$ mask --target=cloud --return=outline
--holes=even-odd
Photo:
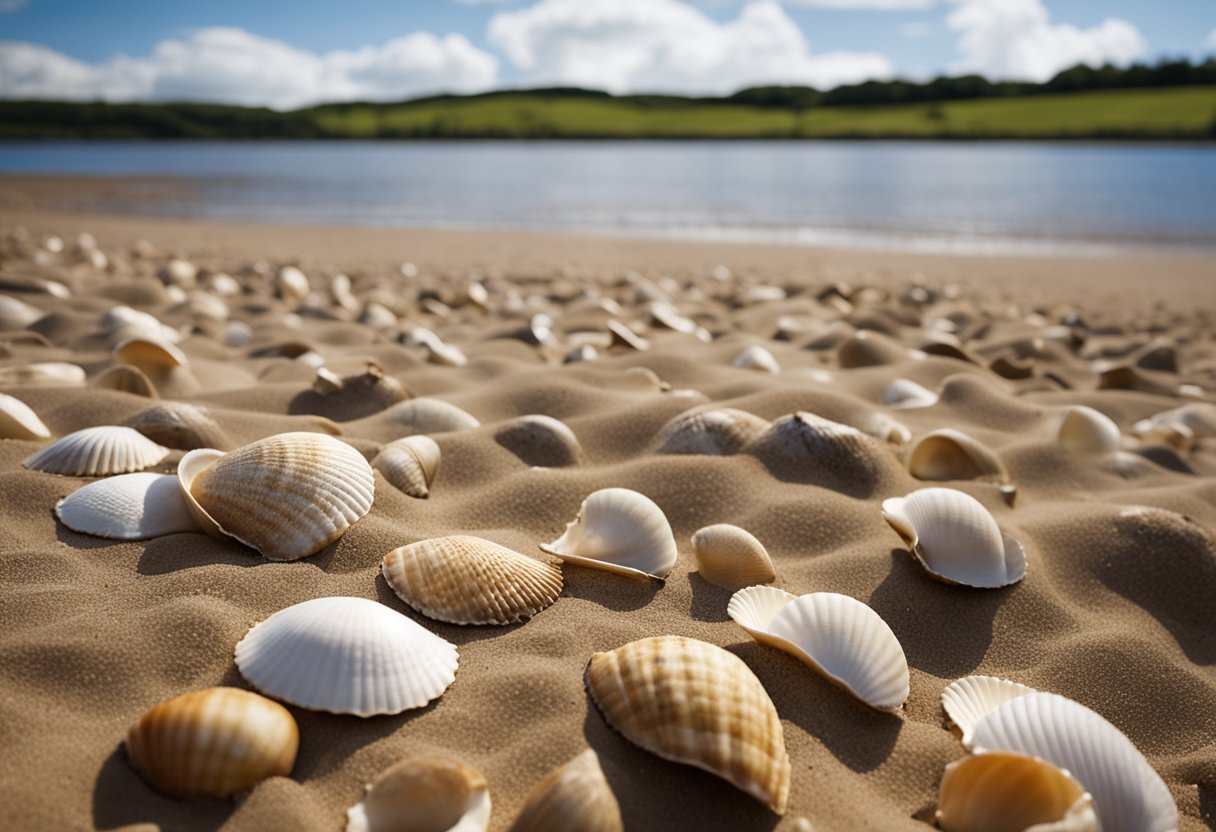
[[[0,0],[0,14],[16,12],[28,5],[28,0]]]
[[[961,57],[952,67],[953,71],[981,73],[995,79],[1045,81],[1061,70],[1082,63],[1092,65],[1129,63],[1145,54],[1147,43],[1135,26],[1119,18],[1108,18],[1098,25],[1087,29],[1081,29],[1070,24],[1053,24],[1042,0],[954,0],[958,5],[947,17],[947,27],[960,33],[958,47]]]
[[[459,35],[436,36],[422,31],[391,40],[381,46],[316,54],[236,28],[214,27],[195,31],[187,38],[160,41],[149,57],[136,59],[120,55],[98,64],[86,64],[36,44],[0,41],[0,96],[10,98],[51,98],[73,100],[142,101],[207,101],[288,109],[326,101],[391,100],[438,92],[475,92],[493,87],[497,76],[497,60]]]
[[[930,8],[937,4],[937,0],[787,0],[790,4],[825,9],[848,10],[917,10]]]
[[[1205,40],[1205,46],[1209,49],[1216,50],[1216,28],[1213,28],[1208,34]]]

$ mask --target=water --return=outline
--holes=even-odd
[[[0,144],[0,171],[72,175],[184,177],[194,185],[151,200],[124,200],[82,208],[305,223],[336,223],[396,227],[475,227],[599,232],[694,239],[793,243],[965,253],[1081,253],[1152,247],[1216,250],[1216,146],[898,142],[643,142],[399,143],[377,142],[241,143],[122,143]]]

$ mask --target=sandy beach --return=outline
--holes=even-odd
[[[967,755],[941,709],[944,686],[971,673],[997,676],[1081,702],[1126,734],[1168,786],[1185,832],[1216,826],[1216,436],[1136,433],[1136,423],[1185,404],[1216,409],[1216,256],[1151,252],[1107,258],[953,257],[523,233],[282,226],[77,212],[54,195],[78,182],[11,178],[0,185],[0,292],[36,310],[0,330],[0,371],[51,361],[78,365],[86,379],[75,386],[6,383],[0,389],[30,406],[56,438],[95,425],[122,425],[156,402],[96,383],[116,362],[100,318],[118,303],[152,314],[174,331],[188,363],[161,385],[160,398],[202,406],[234,448],[289,430],[334,433],[371,461],[386,443],[413,432],[430,433],[443,455],[427,499],[409,498],[376,472],[374,506],[336,542],[298,562],[270,563],[248,547],[189,532],[126,543],[75,533],[56,519],[55,504],[94,478],[57,476],[22,467],[48,440],[0,440],[0,829],[338,830],[369,780],[399,759],[426,754],[452,755],[485,775],[493,802],[492,830],[508,830],[533,785],[588,746],[596,751],[629,830],[928,830],[944,766]],[[131,769],[122,744],[129,728],[155,703],[214,684],[250,688],[233,663],[233,648],[253,625],[289,605],[326,595],[376,599],[458,646],[456,682],[426,708],[364,719],[290,707],[302,739],[292,777],[272,777],[235,800],[164,798]],[[764,685],[780,717],[792,769],[789,809],[782,818],[713,775],[648,754],[613,730],[587,696],[583,674],[592,653],[668,633],[712,642],[740,657]],[[631,488],[654,500],[669,520],[680,554],[665,582],[640,582],[566,563],[561,597],[527,623],[503,627],[445,625],[401,602],[380,574],[381,558],[392,549],[432,537],[473,534],[539,559],[594,490]],[[750,530],[770,553],[778,586],[794,594],[835,591],[865,602],[888,623],[908,659],[911,694],[896,715],[873,710],[789,655],[757,643],[726,616],[731,593],[699,575],[689,539],[699,528],[723,522]],[[1000,590],[947,585],[926,575],[881,515],[882,500],[939,484],[973,495],[1027,551],[1026,577]],[[868,473],[743,452],[724,456],[658,452],[663,427],[691,409],[735,408],[770,422],[803,411],[861,430],[873,455]],[[992,480],[923,481],[907,471],[907,452],[926,432],[961,430],[996,454],[1017,494],[1012,506]],[[415,398],[441,399],[472,415],[480,426],[454,431],[417,430],[348,386],[327,395],[312,392],[319,363],[338,378],[359,377],[373,364]],[[536,413],[562,420],[582,446],[578,465],[548,468],[497,438],[507,422]],[[1068,406],[1092,407],[1119,425],[1119,447],[1086,454],[1061,444],[1057,433]],[[937,396],[929,406],[899,410],[884,404],[884,390],[894,379],[912,380]],[[731,365],[750,346],[768,350],[780,372]],[[301,269],[311,292],[297,298],[275,281],[285,265]],[[418,337],[421,327],[468,358],[454,367]],[[610,342],[609,322],[628,325],[644,350]],[[189,279],[164,271],[174,257],[196,267]],[[148,470],[174,473],[183,448]],[[335,275],[349,276],[350,295],[335,289]]]

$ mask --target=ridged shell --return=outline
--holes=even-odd
[[[594,492],[584,500],[575,519],[568,524],[563,535],[553,542],[539,545],[542,550],[563,560],[636,578],[648,577],[661,580],[672,570],[677,558],[677,547],[670,525],[661,509],[649,498],[635,491],[622,488],[609,488]]]
[[[933,431],[922,437],[910,450],[907,462],[909,472],[918,479],[930,481],[943,481],[979,479],[994,482],[1001,487],[1008,500],[1016,490],[1010,482],[1009,474],[997,455],[983,444],[963,432],[948,428]]]
[[[1037,691],[1033,688],[996,677],[981,675],[972,675],[957,680],[946,687],[941,696],[944,710],[951,721],[962,733],[961,741],[968,750],[972,748],[972,736],[976,725],[988,713],[1010,699]]]
[[[0,367],[0,387],[81,387],[86,384],[86,372],[79,365],[63,362],[37,362],[28,364]]]
[[[0,393],[0,439],[9,439],[32,440],[50,438],[51,434],[48,428],[31,408],[21,400],[9,395]]]
[[[905,497],[884,499],[882,517],[900,535],[921,564],[931,575],[946,582],[981,588],[998,588],[1020,581],[1026,572],[1026,555],[1020,543],[1001,531],[993,517],[980,502],[964,492],[946,488],[926,488],[913,492]]]
[[[426,498],[429,494],[429,488],[437,472],[441,456],[439,445],[428,436],[419,434],[394,441],[383,447],[372,462],[374,468],[382,473],[394,487],[411,497]]]
[[[235,688],[215,687],[182,695],[153,707],[130,730],[126,742],[126,753],[133,767],[160,792],[173,797],[229,797],[244,791],[271,776],[289,776],[296,760],[300,737],[295,720],[284,707],[255,693]]]
[[[594,653],[586,670],[586,683],[591,697],[610,725],[633,743],[665,759],[695,766],[721,777],[780,814],[786,812],[791,772],[778,713],[762,684],[740,658],[712,644],[677,636],[660,636],[633,641],[613,651]]]
[[[1166,785],[1128,738],[1098,714],[1080,704],[1054,694],[1037,692],[1015,698],[1001,705],[981,719],[974,732],[975,752],[1009,751],[1038,757],[1070,772],[1091,794],[1102,832],[1176,832],[1179,822],[1177,809]]]
[[[109,539],[140,540],[176,533],[200,531],[187,506],[174,476],[144,472],[121,475],[91,483],[77,490],[56,505],[55,514],[64,525],[78,532]]]
[[[773,374],[778,374],[780,370],[780,365],[770,351],[759,345],[750,345],[732,360],[732,367],[751,370]]]
[[[842,343],[837,351],[838,364],[843,369],[895,364],[908,360],[909,354],[903,345],[891,338],[870,330],[860,330]]]
[[[744,452],[756,457],[777,477],[791,481],[808,482],[849,490],[872,491],[887,470],[897,464],[890,451],[881,443],[856,428],[829,420],[807,412],[796,412],[773,422],[765,432],[746,446]]]
[[[362,716],[397,713],[422,706],[441,695],[454,681],[458,660],[456,647],[403,615],[382,604],[362,598],[326,597],[302,602],[281,610],[253,627],[235,647],[235,662],[242,676],[266,695],[309,709]]]
[[[895,379],[886,385],[882,392],[882,400],[884,405],[893,409],[912,409],[932,406],[937,403],[938,396],[921,385],[908,379]]]
[[[151,441],[131,428],[116,426],[100,426],[80,430],[63,437],[38,452],[25,461],[25,467],[32,470],[69,476],[103,476],[140,471],[160,462],[169,454],[169,450]]]
[[[125,423],[150,439],[166,447],[187,450],[210,448],[225,450],[232,444],[229,438],[203,407],[186,403],[169,401],[150,406]]]
[[[494,438],[497,443],[513,453],[526,464],[537,467],[566,467],[579,465],[584,459],[583,450],[575,434],[564,422],[546,415],[525,415],[503,425],[495,431]]]
[[[1061,420],[1058,432],[1058,442],[1074,453],[1086,455],[1099,455],[1111,453],[1118,450],[1121,436],[1118,424],[1101,412],[1087,406],[1073,406],[1068,408]]]
[[[374,494],[374,475],[371,467],[359,452],[339,440],[323,434],[298,432],[274,435],[228,453],[198,471],[194,461],[206,458],[198,450],[183,458],[178,478],[200,508],[228,535],[253,548],[269,560],[294,560],[309,556],[341,537],[346,530],[370,511]]]
[[[458,407],[442,400],[427,398],[415,398],[398,404],[386,411],[390,422],[410,428],[415,433],[431,434],[466,430],[478,427],[480,423],[475,417]]]
[[[139,368],[128,365],[116,365],[107,369],[93,379],[93,386],[102,389],[111,389],[151,399],[159,399],[159,394],[154,383]]]
[[[439,757],[425,757],[402,761],[383,772],[368,787],[364,799],[348,810],[346,832],[485,832],[489,825],[491,802],[487,783],[484,777],[472,767],[455,760]]]
[[[764,546],[751,534],[742,528],[728,524],[716,524],[699,529],[692,537],[692,546],[699,572],[703,578],[718,586],[732,590],[773,581],[776,577],[771,560]]]
[[[679,415],[665,425],[659,435],[657,453],[673,454],[728,455],[737,453],[746,445],[764,432],[769,423],[760,417],[743,411],[729,408],[699,410]]]
[[[947,765],[942,779],[937,817],[939,826],[947,832],[1099,832],[1091,797],[1069,773],[1045,761],[1021,754],[989,753],[970,757]]]
[[[382,572],[387,583],[406,604],[430,618],[457,624],[511,624],[525,621],[552,604],[561,592],[563,574],[558,566],[533,559],[490,541],[471,536],[450,536],[420,541],[391,551],[383,559]]]
[[[618,803],[606,779],[595,751],[589,748],[565,764],[547,774],[532,790],[526,798],[524,807],[508,832],[623,832],[624,827]]]
[[[733,594],[728,607],[730,617],[757,640],[788,652],[875,709],[891,712],[898,711],[908,696],[910,676],[905,655],[895,635],[879,615],[867,605],[848,596],[824,592],[796,596],[776,588],[752,585]]]

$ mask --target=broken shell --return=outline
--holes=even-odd
[[[905,655],[895,635],[879,615],[867,605],[848,596],[824,592],[797,596],[773,587],[753,586],[738,590],[728,604],[728,615],[757,640],[790,653],[873,708],[889,712],[896,712],[908,697],[910,676]]]
[[[951,721],[962,733],[961,740],[965,748],[971,750],[974,728],[985,715],[1010,699],[1037,691],[1033,688],[996,677],[981,675],[972,675],[957,680],[946,687],[941,696],[944,710]]]
[[[907,462],[909,472],[918,479],[930,481],[945,481],[978,479],[996,483],[1007,502],[1012,502],[1017,489],[1011,482],[1006,468],[994,452],[970,436],[954,429],[939,429],[926,434],[910,450]]]
[[[86,381],[86,373],[79,365],[63,362],[37,362],[23,365],[12,365],[0,368],[0,387],[83,387]]]
[[[1101,412],[1087,406],[1072,406],[1067,409],[1061,421],[1058,431],[1058,442],[1074,453],[1086,455],[1101,455],[1111,453],[1118,450],[1121,436],[1118,424]]]
[[[524,807],[508,832],[623,832],[623,823],[618,803],[605,777],[595,751],[589,748],[570,761],[546,775],[532,790],[526,798]]]
[[[508,422],[495,431],[494,438],[497,443],[517,456],[526,464],[537,467],[565,467],[579,465],[583,459],[583,450],[575,434],[564,422],[546,415],[526,415]]]
[[[426,498],[429,494],[429,487],[437,472],[441,455],[439,445],[428,436],[419,434],[396,440],[383,447],[372,462],[374,468],[382,473],[393,486],[407,495],[416,498]]]
[[[701,641],[675,636],[660,636],[633,641],[613,651],[594,653],[586,669],[586,682],[590,696],[609,724],[631,742],[667,760],[693,765],[728,781],[780,815],[785,813],[792,772],[777,711],[762,684],[742,660],[721,648]]]
[[[93,380],[93,386],[102,389],[111,389],[151,399],[159,399],[159,394],[154,384],[139,368],[127,365],[116,365],[105,370]]]
[[[948,764],[942,778],[937,816],[938,825],[947,832],[1097,832],[1098,828],[1091,797],[1069,773],[1047,762],[1027,755],[997,752],[977,755]]]
[[[575,519],[568,524],[562,536],[549,544],[539,544],[542,551],[572,563],[637,578],[648,577],[661,580],[674,568],[677,557],[677,546],[670,526],[662,510],[649,498],[635,491],[622,488],[609,488],[596,491],[584,500]]]
[[[733,590],[748,586],[772,582],[776,577],[769,554],[759,540],[742,528],[728,524],[716,524],[699,529],[692,537],[692,546],[699,572],[705,579],[718,586]]]
[[[414,609],[431,618],[455,624],[511,624],[525,621],[551,605],[562,591],[562,574],[558,566],[533,559],[490,541],[475,537],[459,535],[425,540],[392,550],[382,560],[383,577],[399,598]]]
[[[81,430],[67,435],[41,450],[25,461],[25,467],[32,470],[69,476],[103,476],[140,471],[159,463],[169,454],[169,450],[151,441],[131,428],[116,426],[100,426]]]
[[[205,450],[188,453],[179,466],[179,480],[186,494],[212,523],[199,522],[205,528],[215,528],[249,546],[271,560],[294,560],[309,556],[341,537],[346,530],[370,511],[374,492],[374,475],[371,467],[357,450],[335,438],[319,433],[294,432],[271,436],[216,458],[215,452]]]
[[[883,500],[882,517],[900,536],[927,572],[944,582],[980,588],[997,588],[1019,582],[1026,572],[1026,555],[1020,543],[1002,531],[991,514],[978,500],[963,492],[947,488],[928,488],[915,491],[905,497]]]
[[[440,757],[424,757],[402,761],[384,771],[368,787],[364,799],[348,810],[346,832],[485,832],[489,825],[491,802],[486,779],[473,768],[458,761]]]
[[[214,687],[181,695],[153,707],[131,728],[126,741],[127,756],[135,769],[161,793],[175,797],[229,797],[244,791],[271,776],[289,776],[296,759],[300,736],[295,720],[283,706],[255,693],[230,687]]]
[[[758,416],[736,409],[725,409],[700,410],[679,415],[665,425],[659,435],[657,453],[673,454],[730,455],[739,452],[744,446],[764,432],[769,423]]]
[[[753,345],[748,347],[731,362],[733,367],[775,374],[780,373],[780,367],[774,356],[765,348],[759,345]]]
[[[910,409],[928,407],[937,403],[938,396],[916,382],[906,379],[894,379],[882,390],[882,400],[884,405],[893,409]]]
[[[441,695],[454,681],[458,660],[456,647],[403,615],[378,602],[354,597],[325,597],[302,602],[278,611],[252,628],[235,647],[235,662],[242,676],[266,695],[309,709],[362,716],[397,713],[422,706]]]
[[[868,494],[897,463],[889,450],[881,443],[856,428],[829,420],[807,412],[796,412],[772,422],[768,429],[745,447],[744,452],[756,457],[777,477],[792,481],[817,483],[845,491],[862,491]]]
[[[75,531],[103,538],[130,540],[142,540],[169,534],[200,531],[190,513],[174,476],[144,472],[120,475],[86,485],[62,500],[55,506],[55,514],[65,526]]]
[[[0,393],[0,439],[13,439],[30,440],[50,438],[51,434],[48,428],[31,408],[21,400],[9,395]]]
[[[480,422],[473,416],[457,406],[441,400],[423,397],[405,401],[395,405],[385,412],[390,423],[405,426],[417,433],[433,434],[473,429],[479,426]]]
[[[126,425],[133,428],[148,438],[166,447],[187,450],[202,448],[228,449],[231,441],[203,407],[181,402],[164,402],[148,407],[127,421]]]

